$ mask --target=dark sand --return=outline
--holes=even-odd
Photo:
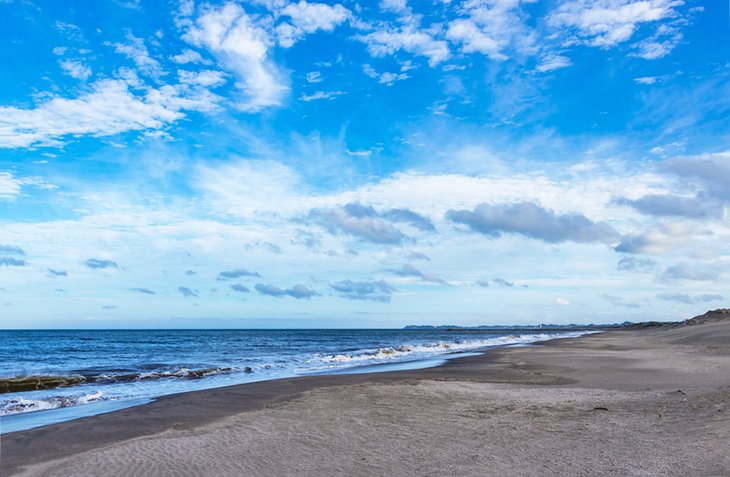
[[[148,405],[2,436],[0,440],[0,468],[2,475],[100,476],[183,475],[235,476],[340,475],[431,475],[518,476],[553,475],[730,476],[730,321],[671,328],[616,331],[567,340],[555,340],[534,346],[493,350],[479,356],[454,360],[441,367],[417,371],[294,378],[168,396]]]

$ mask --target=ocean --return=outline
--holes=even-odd
[[[437,365],[450,358],[490,347],[526,344],[551,338],[578,336],[586,332],[566,331],[548,333],[520,331],[412,329],[333,330],[40,330],[0,331],[0,433],[6,433],[110,411],[144,403],[163,395],[271,379],[327,373],[350,373],[422,368]]]

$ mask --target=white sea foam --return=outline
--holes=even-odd
[[[342,364],[349,363],[356,365],[360,363],[370,363],[385,362],[393,360],[417,359],[432,356],[458,352],[472,351],[489,347],[522,344],[527,344],[559,337],[575,337],[586,333],[580,332],[572,333],[549,333],[527,334],[495,337],[486,339],[464,340],[449,342],[439,342],[415,345],[404,344],[398,347],[389,347],[373,349],[365,349],[347,353],[333,354],[317,354],[308,362],[312,364],[322,363],[324,367],[338,367]]]
[[[0,416],[37,411],[47,410],[86,404],[105,400],[102,391],[88,394],[80,394],[72,396],[53,396],[37,400],[20,397],[15,397],[4,400],[0,402]]]

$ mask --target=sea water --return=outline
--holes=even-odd
[[[498,346],[526,344],[551,338],[577,336],[585,332],[565,331],[549,333],[512,330],[370,330],[54,330],[0,331],[0,432],[11,432],[136,405],[163,395],[278,378],[337,372],[383,371],[431,366],[458,354]]]

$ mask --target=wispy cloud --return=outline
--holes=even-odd
[[[725,299],[722,295],[712,294],[705,294],[693,295],[682,293],[661,293],[656,296],[661,300],[678,302],[691,305],[701,303],[706,303],[714,301],[721,301]]]
[[[24,267],[28,265],[28,262],[24,260],[18,259],[11,257],[0,257],[0,266],[15,267]]]
[[[262,277],[259,273],[245,269],[234,269],[220,272],[217,277],[218,280],[228,280],[235,279],[243,277]]]
[[[111,268],[115,269],[119,268],[116,262],[107,259],[103,259],[89,258],[84,263],[88,268],[93,269],[104,269]]]
[[[284,289],[268,284],[257,283],[254,288],[261,294],[276,297],[284,297],[286,296],[298,299],[309,299],[320,294],[302,284],[298,284],[293,287],[288,289]]]
[[[196,297],[199,295],[198,294],[197,290],[194,290],[188,287],[180,286],[179,285],[178,290],[182,296],[187,297]]]
[[[156,295],[156,292],[152,290],[145,288],[129,288],[130,291],[132,291],[144,294],[151,295]]]
[[[329,284],[332,289],[340,293],[342,297],[353,300],[360,300],[381,302],[386,303],[391,301],[391,295],[397,290],[384,280],[370,281],[353,281],[348,279]]]

